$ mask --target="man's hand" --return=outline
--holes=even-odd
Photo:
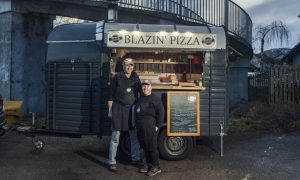
[[[155,127],[155,131],[158,131],[158,127],[156,125]]]
[[[111,107],[108,112],[108,117],[111,118],[112,118],[112,112]]]

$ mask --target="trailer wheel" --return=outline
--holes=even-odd
[[[43,140],[39,139],[35,139],[33,138],[32,142],[34,146],[37,150],[42,150],[45,146],[45,142]]]
[[[168,137],[166,132],[166,128],[164,128],[160,133],[158,139],[158,147],[161,157],[167,160],[181,160],[186,158],[189,154],[193,147],[193,142],[192,137],[179,137],[175,136],[171,137]]]

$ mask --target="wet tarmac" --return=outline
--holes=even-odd
[[[190,180],[194,179],[213,180],[240,180],[255,179],[268,180],[281,179],[293,180],[300,179],[300,133],[282,134],[272,134],[260,136],[253,136],[237,134],[231,134],[225,137],[224,148],[224,158],[219,155],[219,138],[213,140],[213,144],[203,141],[205,145],[199,145],[195,147],[190,155],[187,159],[180,161],[169,161],[161,160],[162,173],[153,177],[148,177],[137,172],[137,168],[131,165],[124,160],[120,159],[117,165],[118,169],[118,173],[112,173],[107,169],[108,143],[108,138],[101,139],[89,136],[78,139],[55,137],[42,137],[46,144],[44,150],[40,151],[35,150],[30,138],[15,132],[9,132],[0,138],[0,180],[7,180],[68,180],[125,179],[169,179],[175,180],[179,179]]]

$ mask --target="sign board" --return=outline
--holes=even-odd
[[[167,135],[170,136],[199,136],[200,134],[200,99],[199,92],[189,92],[173,91],[167,93],[167,101],[168,105],[166,106],[168,107],[167,112]]]
[[[166,49],[179,49],[210,50],[216,50],[216,33],[177,33],[175,34],[171,32],[146,32],[124,31],[109,31],[107,35],[107,46],[117,48],[117,47],[124,48],[143,48]]]

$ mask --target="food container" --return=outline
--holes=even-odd
[[[159,77],[160,82],[171,82],[171,81],[170,77]]]

